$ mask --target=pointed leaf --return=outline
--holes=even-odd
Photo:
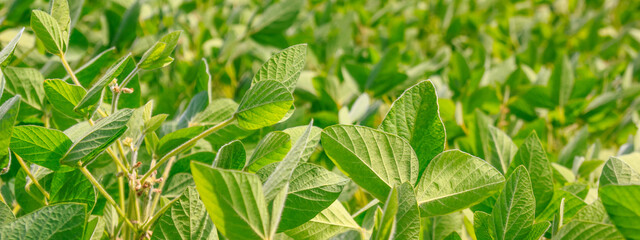
[[[360,228],[344,207],[339,201],[335,201],[332,205],[320,213],[314,218],[298,227],[285,232],[288,236],[294,239],[321,240],[327,239],[337,234],[350,230],[359,230]]]
[[[133,112],[133,109],[122,109],[100,120],[86,132],[82,136],[77,142],[76,140],[60,161],[63,164],[74,166],[77,166],[77,162],[81,162],[84,164],[92,160],[100,154],[126,131],[127,127],[126,125]]]
[[[501,193],[492,212],[493,220],[495,227],[495,235],[497,240],[514,239],[520,239],[525,237],[529,234],[530,228],[533,225],[535,216],[535,199],[529,174],[524,165],[516,168],[507,181],[504,188]]]
[[[544,148],[539,140],[537,135],[534,131],[527,137],[518,150],[513,161],[509,166],[508,175],[509,175],[519,166],[524,166],[527,170],[531,175],[531,182],[536,184],[532,185],[536,203],[536,213],[540,213],[546,207],[553,196],[553,191],[554,187],[553,182],[553,174],[550,163],[544,150]]]
[[[50,3],[51,8],[50,12],[52,17],[57,21],[59,27],[62,34],[62,38],[63,38],[65,42],[69,43],[69,37],[71,33],[70,24],[71,24],[70,11],[69,7],[68,0],[52,0]]]
[[[70,117],[75,118],[81,118],[89,112],[83,112],[77,113],[73,110],[81,100],[85,96],[86,92],[81,86],[71,85],[61,80],[57,79],[49,79],[44,81],[44,91],[48,99],[52,106],[62,113]]]
[[[126,65],[126,61],[133,61],[131,58],[131,54],[129,53],[109,68],[101,78],[88,90],[86,94],[73,110],[78,111],[96,104],[100,100],[101,94],[103,90],[115,77],[121,73]]]
[[[9,149],[11,141],[11,137],[14,130],[14,125],[18,115],[19,111],[20,102],[21,96],[15,96],[3,103],[0,107],[0,170],[0,174],[6,173],[9,169],[11,161],[11,155]]]
[[[269,222],[269,215],[262,190],[262,185],[258,177],[252,174],[231,170],[216,169],[200,163],[192,162],[191,169],[198,192],[213,222],[222,235],[229,239],[263,239],[268,236]]]
[[[423,81],[406,90],[393,104],[379,127],[383,131],[395,134],[408,140],[415,151],[419,160],[420,170],[421,174],[432,159],[444,150],[445,142],[445,131],[443,123],[440,119],[435,88],[430,81]]]
[[[556,104],[563,108],[566,105],[571,95],[574,85],[574,74],[572,66],[570,61],[567,56],[563,56],[562,58],[558,58],[555,63],[553,71],[549,79],[549,86],[551,93],[551,95]]]
[[[292,144],[290,140],[290,136],[286,133],[278,131],[274,131],[267,134],[258,144],[254,150],[251,156],[247,165],[247,170],[253,172],[257,171],[268,164],[281,161],[284,158],[291,148]]]
[[[242,170],[246,163],[246,154],[243,143],[238,140],[234,140],[234,141],[222,146],[218,152],[217,152],[215,160],[213,162],[213,167],[226,169],[237,170]]]
[[[151,48],[144,54],[140,61],[139,66],[140,68],[149,70],[166,66],[174,60],[169,55],[172,53],[176,46],[182,31],[174,31],[169,33],[164,36]]]
[[[262,81],[276,81],[281,83],[289,92],[293,92],[301,72],[305,65],[307,46],[306,44],[300,44],[289,47],[274,55],[266,62],[262,66],[255,75],[252,81],[252,86]]]
[[[398,136],[363,126],[335,125],[325,129],[322,133],[321,141],[327,155],[340,169],[356,183],[380,200],[384,200],[393,186],[408,182],[413,185],[417,181],[418,169],[418,161],[414,151],[406,140]]]
[[[319,213],[328,207],[338,198],[342,191],[348,180],[322,167],[312,164],[302,163],[294,170],[289,183],[289,190],[279,226],[279,231],[288,230],[299,226],[312,219]],[[256,173],[265,182],[276,168],[279,164],[275,163],[266,166]]]
[[[625,185],[640,184],[640,173],[626,162],[619,158],[614,157],[610,157],[603,167],[601,176],[600,177],[600,187],[613,184],[614,185]]]
[[[314,126],[311,130],[307,144],[304,151],[302,155],[302,159],[301,161],[305,162],[309,160],[309,159],[313,153],[317,148],[319,144],[321,135],[322,129]],[[288,128],[282,131],[289,135],[291,144],[292,145],[300,138],[306,129],[306,126],[298,126],[296,127]]]
[[[214,225],[206,211],[205,206],[200,199],[197,191],[192,187],[188,187],[175,203],[174,202],[168,210],[164,212],[155,224],[153,230],[152,240],[161,239],[180,239],[215,240],[219,239]]]
[[[488,131],[489,135],[483,138],[483,142],[484,148],[485,160],[490,163],[499,170],[503,174],[507,172],[508,168],[518,149],[509,136],[501,130],[493,126],[488,126]]]
[[[67,38],[63,32],[56,19],[47,13],[39,10],[33,10],[31,17],[31,27],[36,34],[37,38],[41,40],[46,50],[53,54],[60,55],[65,54],[67,47],[67,42],[65,39]]]
[[[505,179],[495,168],[483,160],[458,150],[450,150],[442,153],[435,157],[428,166],[416,187],[416,194],[421,210],[422,216],[433,216],[446,214],[464,209],[474,205],[482,201],[497,192],[503,187]]]
[[[7,61],[13,54],[17,44],[21,37],[23,32],[24,32],[24,26],[13,39],[0,51],[0,66],[5,66],[9,63]],[[2,94],[0,89],[0,96]]]
[[[276,81],[268,80],[264,80],[258,82],[251,87],[245,94],[237,109],[236,113],[240,127],[250,130],[257,129],[275,124],[281,120],[287,113],[293,104],[293,97],[284,85]]]

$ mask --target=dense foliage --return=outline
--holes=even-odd
[[[220,1],[192,0],[10,0],[0,2],[0,235],[0,239],[495,239],[640,239],[640,84],[637,72],[640,65],[640,1],[537,0],[533,1],[344,1],[340,0]]]

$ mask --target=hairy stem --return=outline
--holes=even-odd
[[[86,167],[82,166],[82,162],[78,162],[79,168],[80,170],[91,183],[94,187],[98,189],[98,190],[109,203],[113,205],[117,212],[124,221],[130,228],[135,229],[137,229],[135,227],[129,220],[126,216],[124,212],[116,202],[93,176],[88,170]]]
[[[139,71],[140,70],[137,64],[136,67],[129,73],[118,87],[121,89],[125,87],[130,81]],[[120,95],[122,94],[122,91],[118,91],[113,93],[112,108],[112,112],[115,112],[117,109],[117,107]]]
[[[192,146],[194,144],[199,140],[215,132],[231,123],[236,120],[236,115],[208,129],[177,147],[172,150],[168,153],[163,156],[156,164],[151,167],[146,174],[142,177],[140,181],[143,182],[155,171],[162,165],[168,161],[172,157]]]
[[[21,157],[16,154],[16,158],[18,161],[20,165],[28,176],[39,190],[40,190],[45,197],[45,205],[48,205],[48,201],[50,197],[49,193],[47,193],[45,189],[40,184],[37,179],[31,172],[29,168]]]
[[[71,68],[69,64],[65,58],[63,53],[62,52],[59,56],[63,65],[73,82],[77,85],[84,88],[80,83],[78,79]]]

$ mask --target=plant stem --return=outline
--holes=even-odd
[[[40,184],[37,179],[31,172],[29,168],[21,157],[16,154],[16,158],[23,169],[28,176],[33,182],[36,186],[43,194],[45,197],[45,205],[48,205],[47,201],[49,200],[50,196]]]
[[[66,60],[64,56],[64,53],[61,53],[59,56],[64,67],[70,76],[70,77],[76,85],[77,85],[84,88],[80,83],[76,76],[72,70],[69,64]]]
[[[135,75],[136,74],[138,73],[140,69],[139,68],[137,64],[136,67],[129,73],[118,87],[121,89],[125,87]],[[118,91],[116,94],[114,91],[113,95],[112,106],[112,112],[115,112],[117,109],[117,107],[120,95],[121,95],[122,91]]]
[[[172,157],[185,150],[194,144],[199,140],[215,132],[231,123],[236,120],[236,115],[208,129],[177,147],[172,150],[168,153],[163,156],[158,162],[158,163],[154,165],[150,168],[146,174],[144,174],[140,181],[140,182],[144,183],[147,178],[162,165],[168,161]]]
[[[91,182],[93,186],[97,188],[99,192],[103,195],[109,203],[113,205],[117,212],[124,220],[127,225],[133,229],[135,229],[134,225],[132,224],[126,216],[123,211],[120,207],[115,201],[101,185],[93,176],[88,170],[86,167],[82,166],[82,162],[78,162],[79,168],[80,170],[87,179]]]
[[[181,197],[176,197],[164,206],[158,211],[154,214],[152,218],[148,219],[143,225],[140,229],[144,232],[148,230],[151,226],[169,207]]]
[[[164,170],[162,177],[163,181],[158,184],[158,189],[162,190],[170,172],[172,166],[176,159],[174,156],[167,164],[167,166]],[[157,193],[152,199],[152,204],[150,208],[149,214],[153,214],[159,202],[161,193]]]

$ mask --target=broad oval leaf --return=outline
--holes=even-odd
[[[492,215],[495,228],[496,239],[500,240],[511,239],[521,239],[526,237],[529,233],[530,229],[534,222],[535,214],[535,199],[531,181],[529,174],[524,166],[519,166],[511,174],[498,198],[498,199],[491,215]]]
[[[477,204],[502,189],[505,179],[501,173],[488,163],[481,159],[457,150],[450,150],[442,153],[435,157],[428,166],[416,187],[416,194],[421,210],[422,216],[433,216],[442,215],[461,210]]]
[[[11,138],[11,149],[17,155],[28,161],[50,169],[54,171],[69,171],[74,169],[67,166],[61,165],[60,161],[72,144],[72,141],[62,132],[58,130],[45,128],[38,126],[19,126],[15,128]]]
[[[205,240],[218,240],[217,230],[206,211],[205,206],[200,199],[197,191],[192,187],[188,187],[176,202],[174,202],[168,210],[164,212],[155,224],[153,230],[152,240],[161,239],[182,239]]]
[[[269,80],[265,80],[256,83],[246,92],[236,112],[238,120],[239,126],[249,130],[253,130],[272,125],[280,121],[286,115],[293,104],[293,96],[284,85],[276,81]]]
[[[432,159],[444,150],[445,142],[445,131],[444,126],[440,118],[436,93],[434,85],[429,81],[423,81],[406,90],[393,104],[379,127],[383,131],[395,134],[408,140],[415,151],[420,165],[419,172],[422,173]]]
[[[126,125],[133,112],[133,109],[122,109],[100,120],[86,132],[82,134],[78,141],[75,141],[60,161],[63,164],[74,166],[79,162],[86,164],[87,162],[92,160],[105,150],[110,144],[114,142],[126,131],[127,127]]]
[[[274,55],[266,62],[262,66],[255,75],[251,83],[254,85],[262,81],[275,81],[280,82],[290,93],[294,90],[301,72],[305,65],[307,46],[306,44],[300,44],[289,47]]]
[[[256,175],[233,170],[216,169],[200,163],[192,162],[191,167],[192,174],[199,194],[213,222],[222,235],[229,239],[263,239],[268,236],[269,224],[269,215],[260,180]]]
[[[78,169],[74,171],[66,172],[54,172],[50,185],[50,187],[48,191],[50,195],[49,203],[67,203],[72,202],[85,204],[90,212],[95,205],[96,199],[96,195],[94,187],[91,183]]]
[[[57,239],[61,240],[70,239],[82,239],[86,216],[86,207],[82,204],[57,204],[44,207],[32,213],[23,216],[9,223],[0,226],[0,239],[13,239],[17,240],[40,239]]]
[[[404,139],[395,135],[367,127],[346,125],[334,125],[323,130],[321,137],[322,145],[327,155],[344,173],[360,186],[379,199],[384,200],[393,186],[406,182],[415,185],[418,175],[418,160],[409,143]]]
[[[161,138],[159,144],[158,142],[158,147],[155,153],[160,157],[163,156],[184,143],[193,138],[204,131],[204,127],[200,126],[193,127],[187,128],[177,130],[166,135]]]
[[[234,140],[234,141],[222,146],[216,154],[216,156],[213,162],[213,166],[219,168],[235,170],[242,170],[246,163],[246,154],[243,143],[238,140]]]

